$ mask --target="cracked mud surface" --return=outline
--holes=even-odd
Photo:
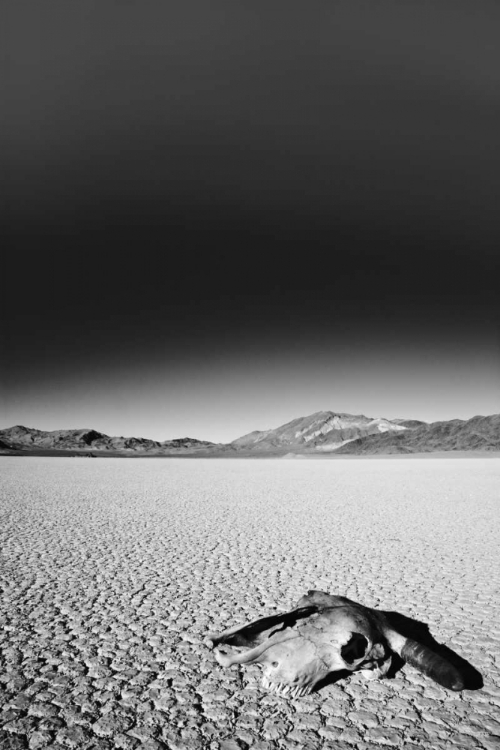
[[[455,748],[489,750],[500,747],[500,558],[497,529],[500,512],[500,461],[476,459],[344,461],[206,460],[3,458],[0,462],[0,649],[0,748],[125,748],[207,748],[214,750],[333,747],[342,750],[373,748]],[[288,700],[262,690],[258,666],[221,668],[204,642],[205,634],[288,609],[311,587],[343,595],[369,606],[396,611],[427,623],[433,636],[466,659],[483,675],[484,688],[451,693],[406,665],[391,679],[367,682],[357,673],[302,699]]]

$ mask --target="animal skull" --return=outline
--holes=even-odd
[[[360,670],[368,679],[385,675],[391,664],[392,652],[396,652],[406,661],[444,686],[454,690],[463,689],[463,679],[453,666],[421,644],[404,637],[390,626],[384,614],[356,603],[344,597],[330,595],[319,591],[311,591],[300,599],[295,608],[286,613],[260,619],[242,627],[236,627],[219,634],[208,634],[208,644],[216,650],[215,657],[222,666],[257,662],[263,665],[263,686],[281,694],[297,697],[307,694],[330,673],[343,671],[352,672]]]

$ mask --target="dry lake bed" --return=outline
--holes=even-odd
[[[288,748],[455,748],[491,750],[500,747],[500,459],[263,460],[23,458],[0,458],[0,748],[146,748],[226,750]],[[259,666],[219,667],[204,640],[207,633],[289,609],[311,587],[347,596],[368,606],[395,611],[426,624],[435,640],[448,646],[481,674],[483,686],[456,692],[448,691],[406,664],[390,679],[367,681],[358,673],[340,680],[305,698],[287,700],[261,688]]]

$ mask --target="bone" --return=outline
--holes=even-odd
[[[270,648],[277,643],[281,643],[296,638],[295,632],[291,631],[285,634],[277,633],[259,645],[245,652],[236,652],[233,654],[228,654],[216,649],[215,656],[218,662],[223,666],[227,667],[236,664],[243,664],[256,661]],[[224,637],[220,636],[215,639],[217,643],[225,643]],[[213,641],[212,637],[210,640]]]
[[[248,650],[231,653],[216,651],[216,658],[223,666],[259,662],[268,670],[272,667],[272,677],[265,671],[262,686],[284,697],[295,697],[309,694],[317,683],[331,673],[338,671],[354,672],[359,670],[369,678],[380,678],[386,674],[391,662],[391,649],[420,671],[443,686],[453,690],[462,690],[464,682],[453,666],[421,644],[408,640],[391,626],[383,613],[364,606],[345,597],[312,590],[300,599],[296,608],[276,619],[282,623],[282,628],[266,638],[270,618],[264,618],[239,628],[232,628],[219,635],[211,634],[210,640],[229,649],[235,646],[241,650],[242,644],[251,640],[247,635],[265,637],[260,644]],[[292,689],[294,683],[307,676],[307,685]]]

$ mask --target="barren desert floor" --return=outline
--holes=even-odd
[[[0,748],[179,748],[220,750],[288,748],[461,748],[500,748],[500,461],[484,459],[360,460],[232,460],[33,458],[0,458],[0,585]],[[357,673],[304,698],[287,700],[261,688],[259,666],[219,667],[205,641],[206,634],[291,608],[300,596],[312,588],[345,595],[366,605],[398,612],[427,624],[432,635],[480,672],[484,687],[452,693],[405,664],[391,679],[367,681]]]

